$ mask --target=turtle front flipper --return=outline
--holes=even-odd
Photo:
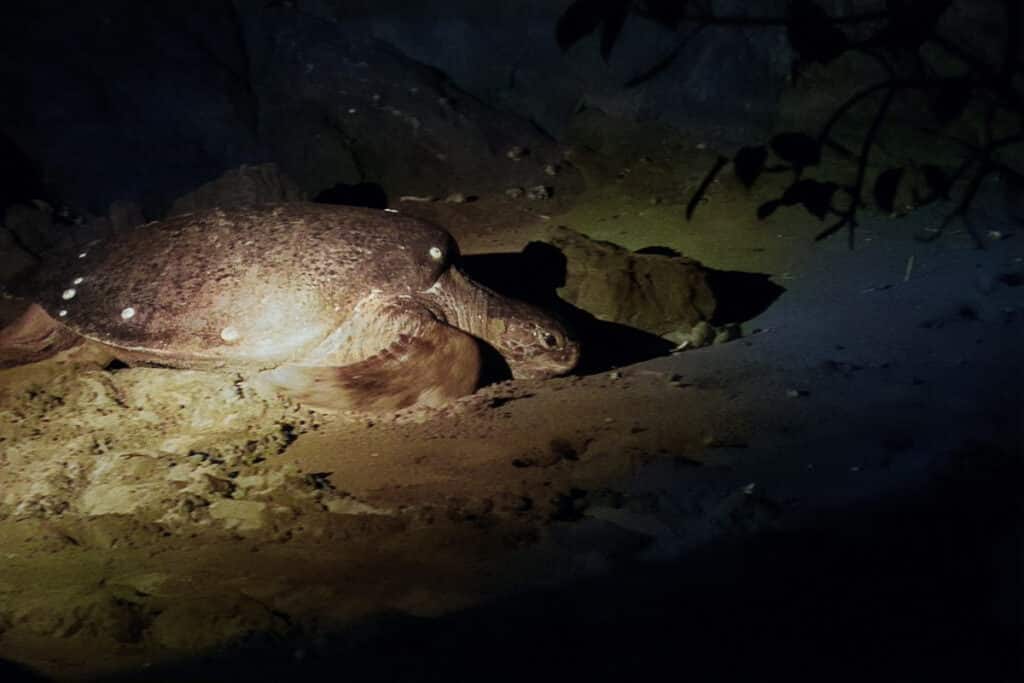
[[[283,392],[300,403],[323,410],[344,411],[389,412],[416,405],[438,407],[475,390],[479,380],[481,365],[480,348],[473,337],[442,322],[425,310],[408,310],[409,306],[393,305],[346,326],[344,333],[336,335],[337,348],[300,363],[288,364],[259,374],[258,379]],[[353,347],[366,347],[369,340],[391,339],[381,350],[354,362],[349,361]]]
[[[9,322],[0,321],[0,368],[17,366],[35,362],[51,357],[82,342],[82,338],[47,314],[43,308],[33,302]]]

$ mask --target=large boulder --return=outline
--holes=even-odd
[[[512,186],[534,187],[550,179],[543,169],[561,161],[562,149],[525,119],[490,107],[456,85],[446,74],[408,57],[390,45],[369,35],[358,16],[348,14],[332,19],[296,11],[286,6],[267,8],[266,3],[246,4],[242,19],[251,61],[250,74],[260,109],[260,135],[283,170],[313,194],[339,184],[377,183],[392,195],[445,196],[457,192],[467,195],[501,191]],[[575,174],[567,170],[558,180],[564,184]]]
[[[634,252],[610,242],[595,240],[564,227],[557,227],[552,230],[545,240],[559,249],[566,258],[565,284],[557,292],[562,299],[604,321],[619,323],[643,330],[678,343],[689,339],[692,327],[711,320],[716,308],[715,297],[708,283],[708,270],[695,260],[657,250]]]
[[[102,217],[115,199],[135,202],[150,219],[164,215],[176,198],[240,165],[275,162],[309,198],[336,186],[375,183],[391,196],[470,194],[543,184],[545,165],[560,161],[561,149],[524,117],[498,111],[459,87],[443,73],[412,58],[368,34],[356,16],[325,17],[287,3],[217,0],[206,3],[161,3],[150,5],[117,0],[86,6],[44,0],[18,4],[0,23],[0,93],[0,148],[10,141],[24,157],[16,168],[39,175],[43,187],[27,186],[3,194],[4,205],[38,198],[74,207],[78,213]],[[513,147],[530,151],[514,160],[506,155]],[[558,181],[571,184],[572,172],[565,172]]]
[[[174,215],[217,207],[225,208],[264,203],[300,201],[309,198],[297,184],[279,170],[274,163],[256,165],[244,165],[226,172],[218,178],[203,185],[174,201],[168,215]]]

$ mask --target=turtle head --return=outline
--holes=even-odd
[[[515,379],[537,379],[565,374],[574,368],[579,359],[580,352],[578,343],[572,339],[567,329],[558,320],[537,308],[515,300],[504,300],[488,318],[486,332],[480,335],[504,357]]]
[[[551,377],[567,373],[576,366],[580,353],[579,346],[565,326],[553,316],[529,304],[500,295],[470,279],[454,265],[444,271],[431,288],[423,293],[429,296],[429,305],[438,308],[447,322],[486,342],[501,354],[516,379],[533,379]]]

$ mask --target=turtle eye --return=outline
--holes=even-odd
[[[554,348],[558,345],[558,341],[556,337],[552,334],[548,333],[541,333],[541,343],[548,348]]]

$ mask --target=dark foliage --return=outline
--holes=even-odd
[[[793,0],[784,21],[796,58],[793,75],[812,62],[827,64],[846,52],[857,52],[877,62],[889,76],[873,84],[851,84],[852,93],[817,132],[789,131],[774,136],[767,147],[793,174],[793,183],[777,198],[760,204],[756,213],[764,220],[782,206],[800,206],[823,221],[831,216],[835,221],[816,236],[819,241],[846,228],[852,246],[859,213],[869,193],[877,208],[887,213],[896,210],[896,198],[911,176],[903,166],[884,169],[871,184],[866,176],[883,127],[891,123],[892,104],[901,98],[925,96],[931,106],[917,126],[941,144],[956,144],[962,153],[958,165],[944,168],[929,162],[912,163],[920,184],[911,188],[913,205],[951,199],[956,205],[929,239],[937,238],[954,220],[961,220],[979,247],[984,245],[968,214],[983,181],[994,174],[1012,185],[1021,174],[1004,162],[1010,149],[1024,145],[1024,94],[1019,90],[1024,67],[1020,57],[1022,8],[1016,0],[1001,1],[1007,31],[999,68],[994,68],[980,55],[940,34],[939,22],[954,1],[890,0],[885,13],[858,17],[831,17],[810,0]],[[844,182],[811,181],[803,177],[806,169],[818,165],[826,148],[855,164],[855,178]],[[749,189],[769,167],[764,146],[741,147],[731,161],[738,180]],[[833,132],[855,107],[876,105],[858,150],[847,149]],[[960,73],[944,77],[922,57],[925,46],[959,63]],[[969,116],[981,119],[982,141],[956,138],[949,130]],[[688,220],[724,164],[719,159],[688,205]],[[843,25],[862,21],[872,29],[868,37],[857,42],[847,38]],[[1006,121],[1016,121],[1016,128],[1008,131]],[[752,25],[765,25],[765,19],[751,20]],[[844,200],[840,209],[834,200],[841,195]],[[992,123],[1003,120],[1001,131]]]
[[[790,164],[798,171],[806,167],[818,164],[821,159],[821,146],[818,140],[804,133],[798,132],[784,132],[773,137],[770,144],[772,150],[781,160]]]
[[[752,187],[756,180],[765,169],[768,153],[767,147],[762,145],[744,147],[739,150],[733,160],[735,172],[739,180],[748,188]]]
[[[823,221],[831,216],[835,221],[816,236],[819,240],[846,229],[852,247],[858,214],[869,195],[880,210],[893,212],[901,189],[911,176],[904,167],[886,169],[870,183],[867,172],[882,129],[890,120],[893,104],[907,96],[925,96],[931,104],[920,127],[941,142],[959,144],[963,155],[957,167],[942,167],[922,161],[913,165],[924,188],[912,187],[915,206],[938,200],[953,200],[956,206],[932,236],[939,236],[953,220],[962,220],[979,247],[983,241],[969,219],[969,211],[983,180],[993,174],[1015,184],[1021,174],[1001,161],[1010,147],[1024,145],[1024,94],[1020,86],[1024,68],[1020,55],[1024,11],[1019,0],[996,0],[995,9],[1002,12],[1006,32],[998,65],[942,34],[941,21],[958,0],[888,0],[883,11],[832,17],[816,0],[790,0],[785,16],[773,17],[715,15],[700,3],[662,0],[576,0],[558,21],[556,37],[563,50],[601,29],[601,55],[607,60],[630,14],[640,15],[675,30],[686,22],[694,26],[784,27],[794,54],[793,80],[811,64],[827,65],[853,51],[876,61],[889,76],[877,83],[851,83],[852,94],[817,132],[787,131],[774,136],[767,146],[746,146],[731,159],[738,180],[749,189],[766,171],[791,170],[794,180],[781,196],[758,206],[758,215],[764,219],[781,206],[800,206]],[[818,165],[826,148],[855,163],[855,178],[844,182],[811,181],[803,177],[805,170]],[[833,133],[852,109],[873,104],[877,106],[858,149],[847,149]],[[987,111],[982,141],[954,139],[948,130],[967,116],[977,116],[979,106]],[[685,216],[690,219],[713,181],[730,160],[720,156],[688,204]],[[681,52],[677,48],[625,84],[629,87],[637,85],[666,70]],[[943,75],[923,57],[929,50],[960,63],[957,75]],[[1015,132],[995,131],[990,122],[999,118],[1019,121]],[[769,166],[769,151],[785,165]],[[833,202],[842,195],[842,209]]]
[[[810,213],[823,220],[830,211],[833,197],[839,188],[838,184],[808,179],[802,179],[789,186],[780,198],[763,203],[758,209],[758,217],[763,220],[772,214],[780,206],[802,206]]]
[[[888,169],[880,174],[876,180],[874,188],[874,196],[876,205],[884,212],[890,213],[894,212],[894,208],[896,194],[905,169],[901,167]]]
[[[950,178],[944,170],[932,164],[924,164],[920,168],[924,179],[930,191],[928,196],[920,198],[918,204],[924,204],[939,199],[950,199]]]
[[[829,15],[811,0],[793,0],[789,5],[786,18],[787,37],[799,60],[805,63],[815,62],[825,64],[832,62],[850,47],[846,34],[836,26]]]
[[[686,219],[690,219],[706,194],[708,189],[711,185],[719,173],[728,163],[729,159],[723,156],[719,156],[713,166],[705,177],[688,204],[686,211]]]
[[[969,79],[964,78],[960,79],[950,79],[938,85],[931,99],[931,112],[940,126],[946,126],[960,117],[965,111],[974,93],[974,89]]]

